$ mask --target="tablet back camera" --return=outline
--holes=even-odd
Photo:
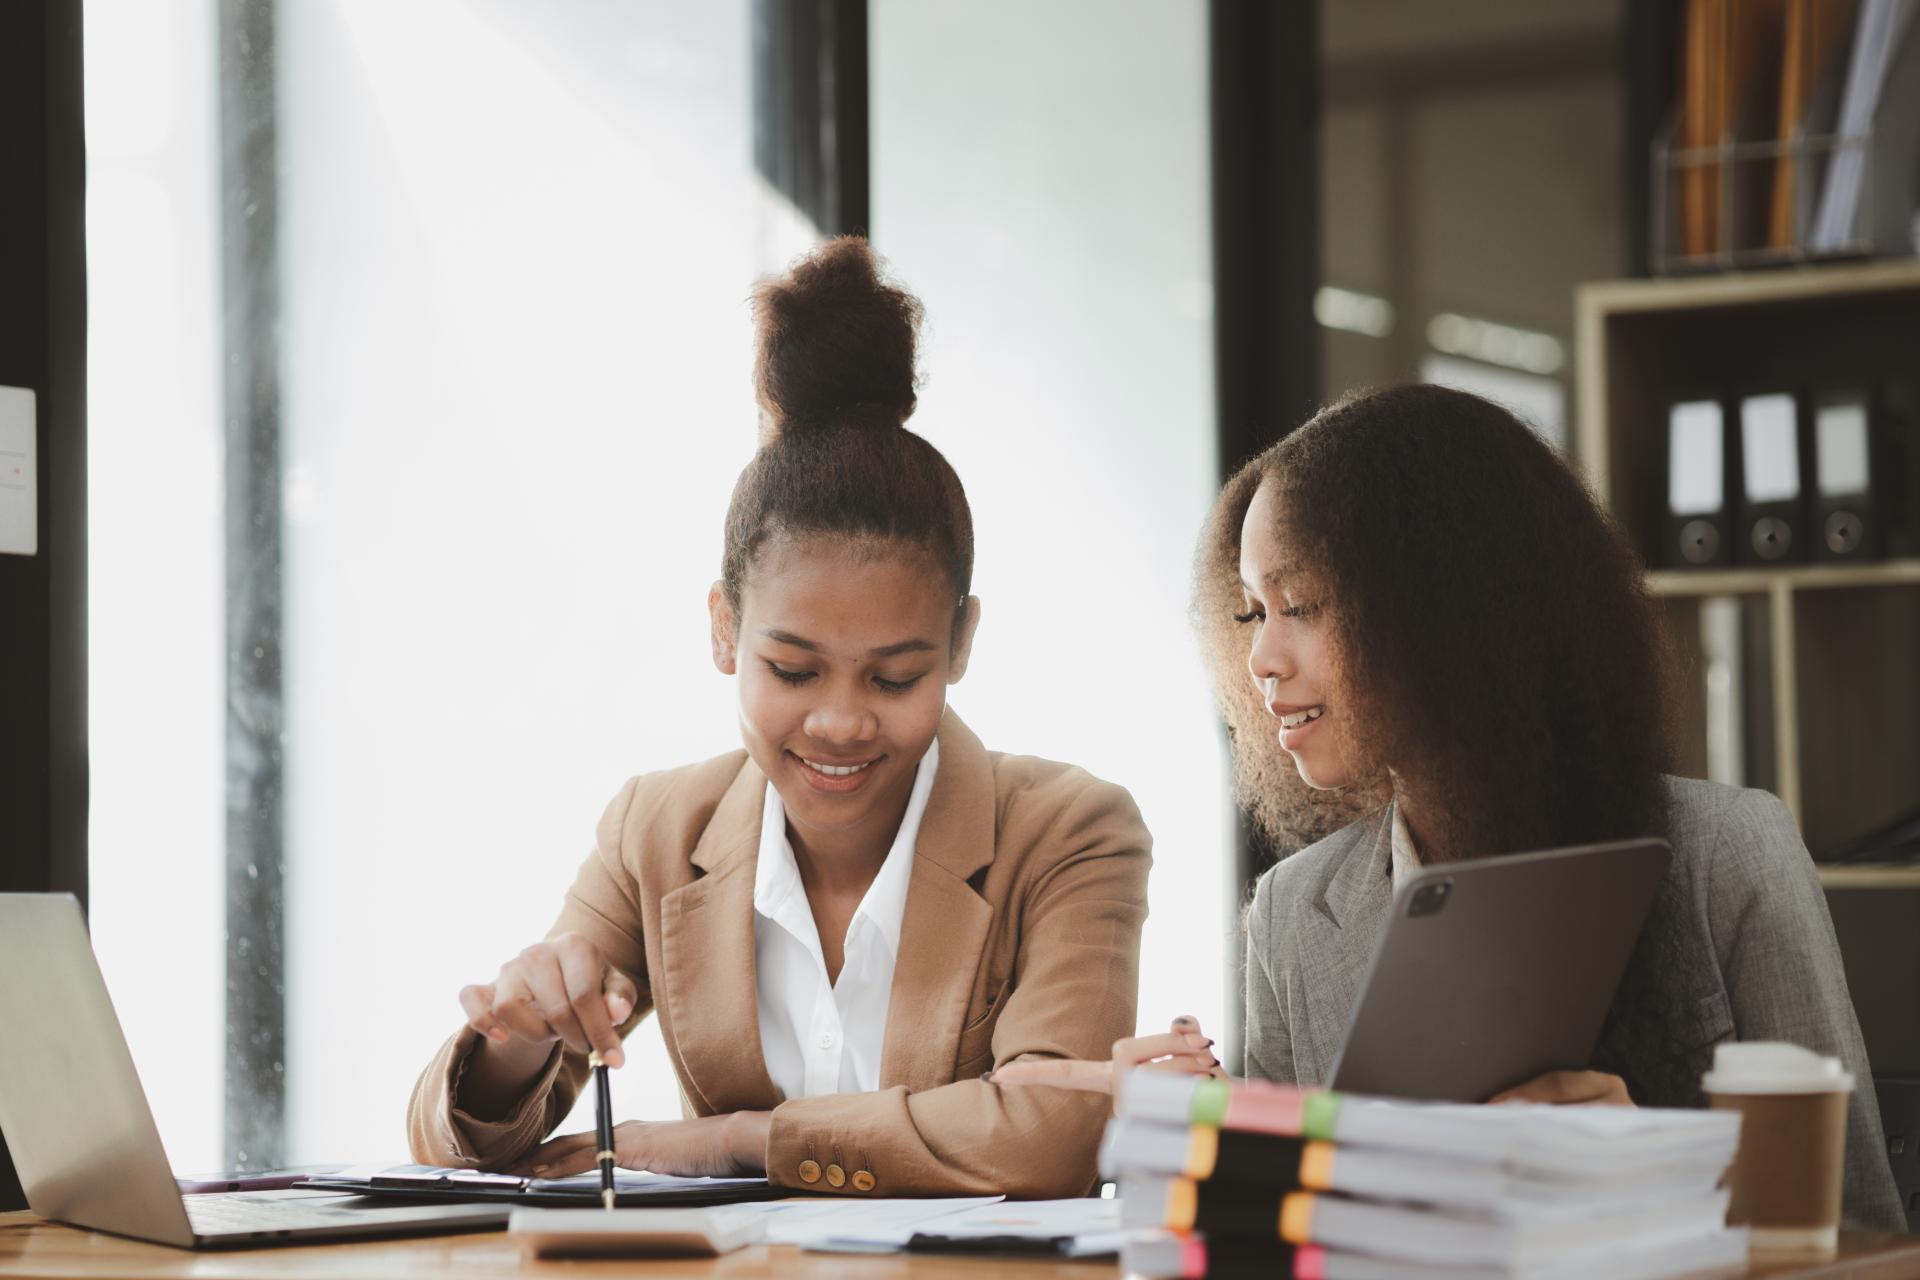
[[[1434,915],[1444,910],[1451,892],[1453,883],[1451,879],[1443,879],[1420,886],[1412,895],[1407,910],[1407,916],[1414,917]]]

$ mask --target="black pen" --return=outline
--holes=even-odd
[[[610,1211],[615,1208],[615,1156],[612,1117],[612,1106],[608,1068],[597,1050],[589,1054],[588,1062],[595,1076],[596,1100],[596,1130],[603,1206]]]

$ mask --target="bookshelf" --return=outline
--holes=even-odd
[[[1648,587],[1665,605],[1680,667],[1677,769],[1707,777],[1709,693],[1704,622],[1715,601],[1739,601],[1743,612],[1745,677],[1733,697],[1747,731],[1748,784],[1773,789],[1793,812],[1815,853],[1884,826],[1920,805],[1920,549],[1906,548],[1902,558],[1848,565],[1810,563],[1772,569],[1652,570]],[[1589,483],[1652,565],[1665,538],[1665,407],[1676,398],[1860,383],[1889,375],[1912,375],[1920,349],[1920,260],[1883,260],[1780,271],[1589,284],[1576,291],[1576,458]],[[1832,867],[1821,871],[1830,888],[1920,888],[1920,868]]]

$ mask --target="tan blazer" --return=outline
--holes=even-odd
[[[765,1068],[758,1035],[752,899],[766,777],[743,752],[628,781],[610,805],[553,930],[583,933],[635,982],[640,1002],[622,1035],[650,1010],[657,1014],[688,1112],[702,1116],[748,1109],[773,1112],[766,1171],[775,1184],[848,1195],[999,1194],[1039,1198],[1079,1195],[1091,1187],[1107,1098],[1051,1088],[998,1089],[978,1077],[1019,1056],[1106,1058],[1115,1039],[1133,1034],[1151,839],[1128,793],[1069,765],[988,751],[949,709],[939,732],[940,766],[917,841],[889,1009],[878,1091],[781,1101]],[[544,1138],[567,1114],[587,1073],[584,1057],[559,1048],[519,1104],[499,1120],[470,1116],[452,1105],[461,1069],[478,1036],[464,1028],[444,1045],[415,1085],[407,1122],[414,1160],[439,1165],[505,1166]]]

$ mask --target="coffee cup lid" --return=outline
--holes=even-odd
[[[1754,1042],[1750,1043],[1724,1043],[1716,1046],[1713,1069],[1703,1078],[1703,1087],[1707,1092],[1733,1094],[1832,1093],[1853,1091],[1856,1078],[1844,1069],[1838,1058],[1819,1055],[1798,1045],[1784,1042]]]

